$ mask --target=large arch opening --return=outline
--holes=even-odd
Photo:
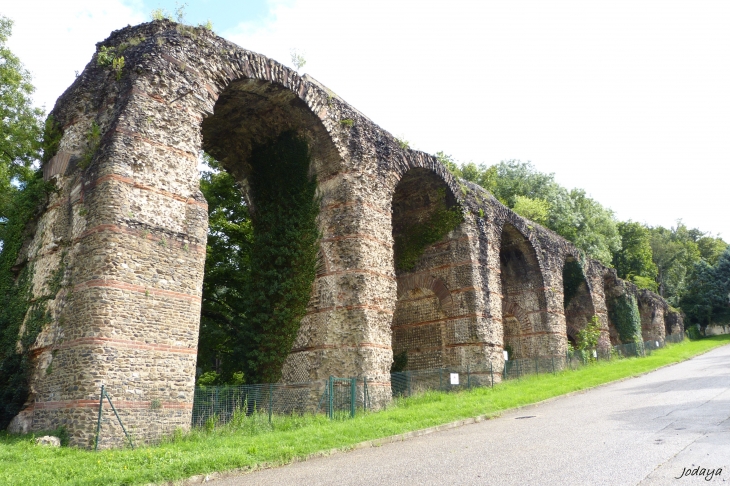
[[[321,201],[316,197],[320,180],[325,180],[340,169],[340,158],[321,122],[294,92],[275,83],[250,79],[231,82],[216,100],[213,115],[202,121],[202,146],[209,164],[219,173],[208,174],[200,183],[209,204],[209,240],[203,289],[197,375],[209,384],[291,381],[309,381],[307,369],[297,369],[283,377],[282,371],[302,322],[312,309],[309,305],[316,273],[321,223],[318,219]]]
[[[500,254],[502,301],[503,344],[510,360],[536,357],[550,354],[550,335],[547,331],[547,305],[544,293],[544,281],[535,250],[529,240],[511,224],[505,223],[502,230]]]
[[[453,232],[462,220],[456,199],[444,181],[435,172],[422,168],[413,168],[404,175],[395,189],[392,201],[392,231],[394,243],[394,261],[398,287],[398,298],[392,324],[392,344],[394,359],[392,371],[423,370],[454,366],[456,359],[454,345],[454,306],[450,291],[455,285],[454,268],[450,263],[459,243]]]
[[[581,265],[575,258],[568,256],[565,261],[562,272],[563,284],[563,301],[564,313],[566,321],[566,333],[568,341],[575,347],[577,343],[578,332],[582,330],[595,314],[595,310],[588,285]]]

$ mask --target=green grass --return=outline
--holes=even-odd
[[[682,361],[718,346],[730,343],[730,335],[724,335],[696,341],[686,341],[655,352],[650,357],[597,363],[574,371],[567,371],[552,375],[531,376],[499,385],[493,389],[485,388],[456,393],[432,392],[395,402],[388,410],[376,413],[362,414],[351,420],[330,421],[321,416],[277,417],[272,430],[264,417],[254,419],[242,417],[234,424],[208,431],[201,430],[179,435],[157,446],[96,452],[72,448],[53,448],[34,446],[32,436],[0,435],[0,484],[142,484],[180,479],[209,472],[281,464],[316,453],[349,448],[360,442],[386,437],[480,415],[497,416],[503,411],[616,380],[641,374],[665,365]]]

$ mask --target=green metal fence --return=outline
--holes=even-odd
[[[367,379],[331,377],[323,383],[271,384],[233,386],[197,387],[195,391],[192,423],[193,427],[212,427],[228,423],[237,416],[253,417],[271,423],[274,415],[311,414],[323,414],[332,419],[344,419],[354,417],[358,411],[373,410]],[[664,347],[667,342],[682,342],[684,335],[670,336],[666,339],[624,344],[605,349],[570,351],[563,356],[545,356],[523,359],[506,360],[501,367],[488,362],[472,364],[464,368],[454,369],[441,368],[437,369],[391,373],[391,390],[393,398],[413,396],[430,390],[455,391],[480,387],[492,387],[500,381],[514,379],[533,374],[556,373],[563,370],[580,368],[592,362],[650,355],[654,350]]]
[[[192,426],[199,427],[221,425],[230,422],[236,414],[255,415],[265,415],[270,423],[274,415],[310,414],[323,413],[332,418],[354,417],[358,409],[362,410],[370,408],[367,381],[354,378],[346,378],[330,377],[325,384],[310,383],[284,384],[261,384],[234,386],[200,386],[195,389],[192,419]]]

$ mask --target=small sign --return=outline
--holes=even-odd
[[[457,373],[450,373],[450,381],[451,385],[459,385],[459,374]]]
[[[509,354],[507,350],[503,351],[504,359],[506,361],[508,361]]]
[[[657,349],[659,346],[659,342],[657,341],[655,341]]]
[[[596,358],[597,358],[597,351],[595,350],[593,350],[593,357]]]

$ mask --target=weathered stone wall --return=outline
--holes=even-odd
[[[644,341],[650,341],[665,340],[666,332],[665,316],[669,309],[667,303],[662,298],[650,291],[641,289],[638,293],[638,304],[641,317],[642,331],[642,337]]]
[[[671,308],[670,307],[665,316],[665,331],[666,335],[675,335],[684,333],[684,326],[683,315],[679,312]]]
[[[501,371],[503,344],[510,343],[516,356],[563,355],[567,341],[566,316],[574,332],[592,311],[601,320],[605,344],[611,331],[606,313],[603,265],[591,261],[566,240],[508,210],[481,187],[455,179],[433,156],[401,147],[398,141],[316,81],[202,30],[159,21],[116,31],[99,46],[113,48],[126,59],[121,73],[99,64],[96,55],[57,103],[52,114],[64,130],[58,153],[44,170],[57,185],[19,264],[34,264],[33,295],[44,295],[49,277],[61,271],[63,284],[50,306],[52,322],[41,334],[33,347],[34,371],[28,403],[13,425],[16,430],[41,430],[65,424],[75,445],[88,446],[93,439],[100,386],[105,384],[125,422],[139,440],[152,440],[190,425],[207,227],[206,203],[199,191],[197,165],[201,148],[215,156],[246,188],[251,149],[287,130],[295,130],[309,140],[321,204],[319,219],[322,269],[315,279],[309,307],[283,371],[284,382],[310,382],[314,391],[331,375],[368,378],[371,401],[377,406],[391,399],[390,372],[394,348],[412,353],[412,367],[486,368],[488,362]],[[438,192],[463,210],[464,223],[427,249],[412,272],[396,271],[392,246],[402,218],[417,217],[429,208]],[[563,268],[569,258],[579,262],[586,278],[576,303],[564,307]],[[123,438],[109,421],[102,434],[104,447],[122,443]],[[663,314],[655,312],[647,323],[647,335],[664,332]],[[658,310],[652,295],[645,307]],[[90,135],[99,132],[98,147]],[[257,203],[246,193],[253,211]],[[636,291],[627,285],[618,291]]]

